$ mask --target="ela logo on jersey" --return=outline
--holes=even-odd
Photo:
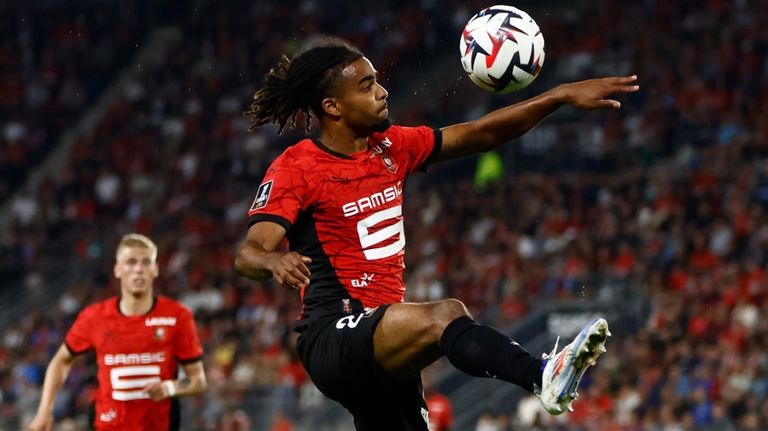
[[[100,421],[105,422],[111,422],[118,418],[118,413],[113,409],[109,409],[107,412],[101,413],[99,417]]]
[[[260,185],[257,192],[256,197],[249,211],[257,210],[263,208],[267,205],[272,187],[273,183],[273,179],[267,182]]]
[[[363,276],[358,279],[352,279],[351,282],[352,286],[357,288],[361,288],[369,286],[373,281],[374,275],[376,274],[370,274],[364,273]]]

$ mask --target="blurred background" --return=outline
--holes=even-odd
[[[314,389],[294,354],[292,325],[299,308],[298,296],[270,283],[253,283],[232,274],[234,254],[247,229],[246,214],[266,167],[280,152],[303,136],[295,131],[278,137],[271,126],[249,133],[242,113],[270,65],[323,34],[342,36],[360,47],[382,75],[392,115],[398,124],[443,126],[476,117],[568,81],[618,74],[639,74],[641,92],[623,98],[620,111],[590,112],[562,109],[528,134],[495,153],[438,166],[409,180],[406,193],[408,301],[455,297],[465,302],[475,317],[510,334],[535,355],[550,350],[557,335],[567,339],[594,315],[607,316],[614,334],[598,367],[586,375],[574,413],[552,419],[520,388],[490,380],[471,379],[442,361],[425,371],[428,396],[452,407],[451,430],[768,430],[768,341],[764,316],[768,309],[768,125],[762,112],[768,97],[768,2],[744,0],[608,1],[517,1],[543,28],[547,57],[541,75],[527,90],[511,95],[493,95],[473,86],[460,67],[458,48],[460,30],[473,14],[494,2],[447,0],[164,1],[12,0],[0,5],[0,430],[20,430],[36,411],[45,367],[81,307],[119,292],[110,272],[118,239],[133,230],[150,235],[159,244],[161,273],[156,290],[181,301],[194,311],[203,345],[210,389],[202,396],[183,400],[183,430],[351,430],[351,416]],[[56,401],[60,430],[84,430],[95,385],[93,358],[78,361]],[[432,413],[435,431],[442,426],[438,407]]]

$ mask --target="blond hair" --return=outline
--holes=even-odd
[[[116,250],[116,260],[119,256],[121,249],[131,247],[146,249],[150,251],[152,261],[155,261],[157,256],[157,246],[151,239],[144,235],[135,233],[131,233],[123,236]]]

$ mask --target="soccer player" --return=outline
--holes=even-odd
[[[637,91],[635,76],[603,78],[561,85],[533,98],[496,111],[477,120],[438,129],[392,125],[388,117],[387,92],[377,79],[376,69],[359,50],[342,41],[335,40],[307,50],[291,60],[284,56],[266,76],[264,86],[256,92],[247,115],[254,127],[275,122],[281,130],[295,123],[298,112],[305,114],[308,135],[311,115],[317,116],[321,128],[318,138],[304,138],[277,157],[268,169],[249,211],[249,231],[234,263],[238,273],[253,280],[263,280],[273,276],[284,288],[300,290],[303,306],[297,322],[299,356],[315,385],[327,396],[343,404],[353,415],[357,430],[427,430],[428,414],[421,390],[420,370],[444,355],[454,366],[473,376],[503,379],[538,395],[548,412],[557,415],[570,408],[581,376],[603,350],[609,327],[604,319],[592,320],[563,351],[535,358],[507,336],[474,320],[460,300],[448,299],[427,303],[404,303],[404,237],[402,207],[403,184],[410,174],[441,162],[496,148],[523,134],[566,103],[584,109],[620,107],[609,95]],[[285,253],[278,248],[285,236],[291,250]]]
[[[45,377],[40,404],[36,416],[28,427],[28,431],[50,431],[53,427],[53,407],[55,396],[65,380],[75,357],[90,350],[95,352],[98,371],[98,385],[93,426],[97,430],[155,431],[179,429],[179,411],[176,397],[201,393],[206,387],[206,380],[202,359],[202,351],[192,314],[187,308],[172,299],[153,295],[153,282],[158,275],[157,246],[145,235],[129,234],[123,237],[117,248],[114,275],[120,282],[121,295],[89,306],[80,313],[66,335],[64,342],[50,362]],[[185,379],[175,380],[179,363],[184,368]]]

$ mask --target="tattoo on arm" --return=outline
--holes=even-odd
[[[185,378],[177,380],[177,388],[178,392],[186,393],[189,389],[194,389],[194,382],[191,382],[193,381],[186,377]]]

